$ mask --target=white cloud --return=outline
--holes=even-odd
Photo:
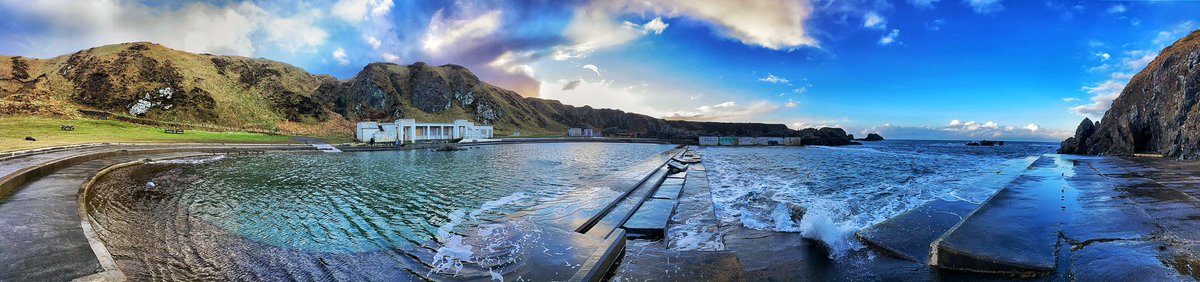
[[[784,104],[785,107],[790,108],[795,108],[800,105],[799,104],[799,103],[790,100]]]
[[[371,46],[373,50],[376,50],[380,48],[382,44],[382,41],[377,38],[373,36],[369,36],[366,38],[366,42]]]
[[[963,122],[959,120],[952,120],[949,125],[941,126],[898,126],[887,124],[862,129],[859,134],[877,133],[890,139],[976,140],[985,139],[1015,141],[1057,141],[1073,135],[1071,131],[1049,129],[1043,128],[1034,123],[1030,123],[1022,127],[1003,125],[993,122],[987,122],[981,123],[974,121]]]
[[[785,78],[773,75],[774,74],[768,74],[768,76],[763,78],[759,79],[759,81],[764,82],[776,84],[788,84],[789,80]]]
[[[793,93],[798,94],[802,94],[806,92],[807,90],[807,86],[803,87],[793,89]]]
[[[1093,97],[1090,98],[1091,103],[1084,105],[1080,105],[1072,108],[1072,112],[1092,118],[1094,120],[1099,120],[1111,105],[1113,100],[1118,97],[1125,86],[1125,82],[1110,79],[1094,86],[1086,86],[1082,89]]]
[[[977,13],[982,14],[988,14],[1003,11],[1004,7],[1001,0],[964,0],[965,3]]]
[[[486,37],[497,31],[501,24],[502,11],[498,10],[489,11],[473,17],[455,18],[448,18],[444,16],[443,10],[438,10],[431,19],[424,38],[421,43],[425,52],[432,55],[439,55],[445,47],[453,46],[461,48],[463,44],[468,44],[472,40]]]
[[[316,21],[322,17],[320,10],[314,10],[288,18],[276,18],[269,20],[265,27],[267,41],[276,43],[282,49],[290,53],[294,53],[301,50],[305,50],[315,52],[317,47],[323,44],[328,39],[329,35],[326,31],[316,25]]]
[[[879,39],[878,44],[881,45],[885,45],[883,46],[889,45],[895,42],[899,36],[899,32],[901,32],[897,29],[893,29],[893,30],[881,38]]]
[[[930,9],[934,8],[934,4],[935,4],[941,0],[908,0],[908,4],[909,3],[915,7],[923,9]]]
[[[1095,55],[1101,59],[1101,61],[1105,61],[1111,58],[1111,56],[1110,54],[1105,52],[1100,52],[1102,53],[1098,53]]]
[[[528,59],[526,58],[532,55],[528,53],[518,53],[510,51],[506,51],[487,65],[490,67],[498,69],[511,74],[521,74],[528,77],[533,77],[534,73],[534,69],[531,65],[520,63],[523,61]]]
[[[636,0],[624,0],[620,1],[598,1],[576,13],[576,20],[584,19],[591,23],[594,19],[614,18],[613,14],[643,14],[647,13],[664,15],[670,17],[688,17],[708,24],[720,35],[737,40],[745,44],[780,50],[806,46],[815,47],[819,46],[818,42],[810,36],[806,28],[806,21],[813,15],[813,8],[808,1],[780,0],[743,1]],[[603,14],[599,16],[590,13]]]
[[[1158,53],[1153,51],[1147,50],[1136,50],[1127,52],[1126,51],[1127,57],[1122,60],[1122,64],[1129,70],[1135,71],[1139,71],[1145,67],[1157,57]]]
[[[652,32],[657,35],[662,33],[669,25],[662,21],[661,17],[657,17],[642,26],[644,32]]]
[[[398,63],[400,59],[400,57],[394,54],[385,52],[386,53],[381,53],[380,56],[384,61],[394,63]]]
[[[0,2],[0,8],[37,18],[44,22],[39,28],[56,31],[27,37],[30,46],[39,46],[28,51],[27,56],[48,57],[101,45],[139,41],[150,41],[188,52],[251,56],[257,51],[251,36],[274,16],[253,3],[232,4],[224,6],[217,6],[206,3],[185,4],[175,10],[167,10],[127,1],[27,1],[5,0]]]
[[[1067,98],[1062,98],[1062,101],[1065,102],[1075,102],[1080,100],[1078,98],[1070,97],[1065,97]]]
[[[761,121],[761,115],[777,112],[780,107],[776,104],[765,101],[757,101],[745,106],[742,106],[732,100],[718,104],[701,106],[692,111],[677,111],[664,116],[661,118],[673,120],[712,121],[737,122],[746,122]]]
[[[381,16],[387,14],[394,5],[393,0],[340,0],[333,5],[331,13],[335,16],[350,23],[357,23],[362,22],[368,19],[368,13],[372,16]]]
[[[564,90],[565,86],[573,80],[560,80],[556,82],[545,82],[540,85],[540,98],[557,100],[565,104],[577,106],[590,106],[596,108],[605,108],[616,109],[650,115],[658,115],[662,113],[651,108],[641,85],[633,85],[624,87],[616,85],[613,80],[600,80],[594,81],[580,80],[574,88]]]
[[[591,64],[585,64],[587,65],[583,65],[582,68],[590,70],[596,74],[598,76],[600,76],[600,72],[599,68],[595,65]]]
[[[886,19],[881,16],[877,13],[873,11],[869,11],[864,16],[864,20],[863,27],[867,28],[876,29],[882,29],[886,28]]]
[[[350,61],[348,60],[348,56],[344,49],[342,48],[337,48],[332,54],[333,59],[340,65],[349,65]]]
[[[1175,25],[1171,29],[1158,32],[1156,37],[1153,41],[1154,44],[1159,45],[1170,44],[1174,42],[1184,35],[1196,29],[1194,21],[1185,21]]]
[[[1120,4],[1115,4],[1117,5],[1110,6],[1107,10],[1108,13],[1114,14],[1118,14],[1123,13],[1127,11],[1127,9],[1124,5]]]

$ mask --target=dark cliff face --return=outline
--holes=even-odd
[[[1065,141],[1060,151],[1065,153],[1103,155],[1131,155],[1137,153],[1153,154],[1182,159],[1200,159],[1200,79],[1200,31],[1195,31],[1166,48],[1144,69],[1132,78],[1100,122],[1092,127],[1081,124],[1075,136]]]

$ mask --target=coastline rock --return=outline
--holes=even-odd
[[[1062,141],[1060,148],[1056,151],[1060,154],[1086,154],[1086,140],[1095,133],[1097,123],[1092,122],[1089,118],[1085,118],[1077,127],[1074,136]]]
[[[846,134],[844,130],[840,128],[836,128],[824,127],[825,128],[815,129],[810,128],[799,131],[801,136],[803,145],[812,145],[835,146],[854,145],[852,137]]]
[[[882,136],[876,133],[869,133],[866,138],[860,140],[867,141],[881,141],[885,140]]]
[[[1113,155],[1153,154],[1178,159],[1200,159],[1200,29],[1179,40],[1165,49],[1141,71],[1133,76],[1098,124],[1089,127],[1082,123],[1074,136],[1063,142],[1061,152],[1074,154]]]

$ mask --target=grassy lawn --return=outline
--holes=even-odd
[[[138,125],[115,121],[107,121],[84,119],[69,119],[34,117],[0,117],[0,152],[73,144],[104,142],[218,142],[241,143],[289,143],[289,136],[234,132],[211,132],[190,130],[183,134],[168,134],[161,128]],[[62,131],[60,125],[74,125],[75,131]],[[27,136],[34,137],[38,141],[27,141],[23,139]]]

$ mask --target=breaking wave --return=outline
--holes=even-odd
[[[956,200],[980,203],[1011,180],[1011,176],[997,172],[1023,169],[1039,155],[1052,152],[1054,144],[1014,142],[1004,146],[988,147],[966,147],[957,142],[921,141],[889,141],[850,147],[707,147],[700,150],[707,163],[714,204],[719,218],[726,224],[738,224],[754,229],[801,233],[804,237],[820,241],[830,249],[831,256],[838,257],[863,247],[853,236],[860,229],[882,221],[934,199]]]

